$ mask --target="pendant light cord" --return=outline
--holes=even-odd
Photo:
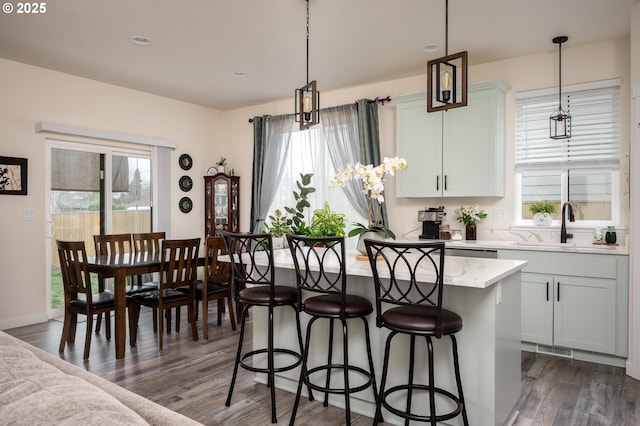
[[[448,56],[448,0],[445,0],[445,48],[445,56]]]
[[[306,0],[306,54],[306,79],[307,85],[309,82],[309,0]]]
[[[559,44],[559,111],[562,111],[561,98],[562,100],[562,79],[561,81],[562,73],[562,55],[561,51],[562,43],[561,41]]]

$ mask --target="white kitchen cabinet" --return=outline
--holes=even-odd
[[[499,250],[499,258],[527,260],[529,264],[522,272],[522,294],[521,319],[522,341],[532,343],[574,349],[626,358],[627,354],[628,256],[512,250]]]
[[[504,82],[491,82],[468,86],[468,106],[434,113],[426,113],[426,94],[422,93],[393,98],[396,103],[396,155],[407,159],[409,168],[396,177],[397,197],[431,197],[504,196],[505,106],[505,94],[508,88]]]

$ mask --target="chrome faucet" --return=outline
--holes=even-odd
[[[570,222],[574,222],[575,220],[573,211],[572,206],[569,202],[565,202],[562,207],[562,217],[561,224],[560,243],[566,243],[568,238],[573,238],[573,234],[568,234],[566,228],[566,209],[568,206],[569,220]]]

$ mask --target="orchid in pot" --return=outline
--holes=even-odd
[[[405,170],[407,167],[406,159],[397,157],[391,158],[385,157],[380,165],[374,166],[371,164],[365,165],[358,163],[353,166],[348,164],[344,169],[338,171],[334,181],[336,185],[344,187],[347,181],[353,179],[362,181],[362,191],[366,194],[368,222],[367,224],[355,223],[355,227],[348,234],[349,237],[360,236],[360,240],[358,246],[358,250],[363,252],[364,248],[361,243],[364,236],[371,237],[374,235],[366,233],[373,233],[385,238],[389,238],[396,239],[395,235],[388,227],[384,226],[382,219],[382,204],[384,201],[384,181],[387,174],[394,176],[397,171]]]

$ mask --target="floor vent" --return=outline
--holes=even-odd
[[[538,344],[536,348],[536,352],[550,355],[573,359],[574,358],[573,354],[573,350],[566,348],[553,346],[543,345]]]

